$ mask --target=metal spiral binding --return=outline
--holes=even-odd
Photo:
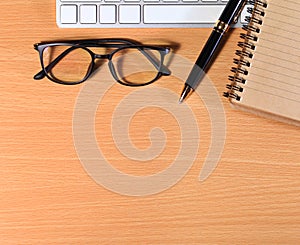
[[[245,76],[248,75],[248,70],[251,65],[251,59],[253,58],[257,42],[259,38],[257,34],[260,33],[260,29],[263,22],[263,18],[265,15],[265,9],[267,6],[267,0],[249,0],[248,2],[254,6],[247,8],[247,12],[251,13],[251,17],[246,17],[247,25],[243,26],[243,28],[247,33],[241,33],[240,37],[244,40],[242,42],[238,42],[238,46],[242,49],[240,50],[236,50],[236,54],[239,58],[235,58],[233,62],[237,65],[230,70],[235,74],[228,77],[232,84],[227,84],[226,88],[229,90],[223,94],[224,96],[234,100],[241,101],[241,94],[244,90],[242,86],[247,82]]]

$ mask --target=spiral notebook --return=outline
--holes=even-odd
[[[248,20],[249,24],[245,27],[246,33],[241,34],[243,41],[239,42],[240,50],[236,51],[239,58],[234,60],[235,65],[232,69],[234,75],[228,77],[232,83],[226,86],[229,90],[223,95],[229,98],[232,105],[237,108],[255,113],[259,115],[268,116],[278,120],[294,124],[300,126],[300,20],[300,0],[257,0],[255,1],[250,1],[254,6],[248,9],[253,15]]]

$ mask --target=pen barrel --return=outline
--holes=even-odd
[[[187,83],[191,88],[195,89],[198,85],[204,76],[206,70],[209,65],[210,62],[215,54],[219,48],[220,44],[223,34],[214,30],[211,34],[194,65],[186,81],[186,85]]]
[[[234,22],[236,22],[238,17],[247,1],[245,0],[229,0],[229,1],[226,5],[219,19],[219,21],[221,21],[225,23],[230,25]]]
[[[203,48],[190,73],[185,83],[185,88],[191,89],[195,90],[204,77],[210,63],[211,63],[213,56],[217,53],[221,43],[222,38],[227,31],[230,25],[237,20],[241,12],[247,1],[248,0],[229,0],[224,9],[219,19],[216,23],[212,32],[209,38]],[[179,101],[181,101],[185,98],[187,89],[186,91],[185,89]]]

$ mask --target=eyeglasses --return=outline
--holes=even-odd
[[[170,70],[163,64],[166,55],[170,52],[170,48],[166,47],[142,45],[130,40],[122,39],[99,39],[95,40],[83,40],[60,42],[38,43],[33,46],[39,53],[42,70],[34,76],[35,81],[46,77],[56,83],[68,85],[72,85],[81,83],[87,80],[96,69],[103,63],[103,59],[107,59],[110,72],[115,80],[123,85],[132,86],[141,86],[149,84],[157,80],[162,76],[167,76],[171,74]]]

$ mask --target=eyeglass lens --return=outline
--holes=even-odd
[[[61,55],[58,62],[49,70],[48,74],[52,79],[57,80],[61,82],[68,83],[72,83],[80,81],[85,78],[90,69],[90,65],[92,60],[91,54],[86,50],[82,48],[78,48],[70,46],[51,46],[46,48],[43,52],[43,61],[44,67],[46,67],[57,59]]]
[[[136,85],[142,85],[150,82],[156,79],[160,68],[161,58],[161,54],[158,50],[142,47],[126,47],[120,49],[113,54],[110,64],[110,69],[114,78],[124,84],[133,86]],[[61,82],[70,84],[82,81],[90,72],[93,59],[92,55],[86,48],[71,46],[49,46],[43,52],[43,62],[44,68],[50,65],[51,67],[47,73],[52,79]],[[103,52],[103,49],[91,50],[96,53]]]
[[[159,71],[160,64],[161,60],[161,55],[159,51],[147,48],[134,48],[129,47],[119,50],[113,55],[112,62],[118,81],[119,79],[123,83],[129,85],[140,85],[148,83],[152,81],[156,78]]]

